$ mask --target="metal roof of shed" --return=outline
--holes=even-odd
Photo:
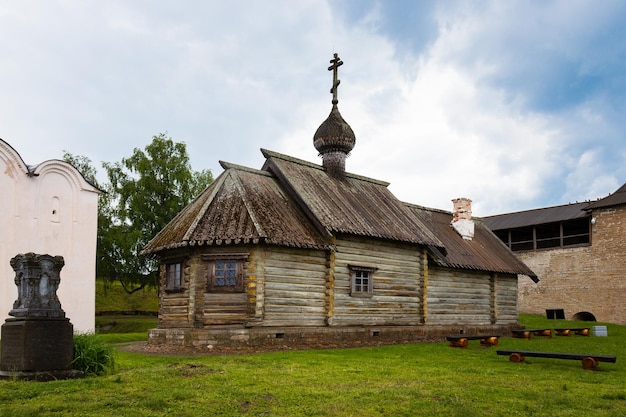
[[[580,202],[557,206],[529,210],[484,217],[485,224],[492,230],[500,230],[531,226],[535,225],[558,222],[583,218],[591,216],[591,210],[626,204],[626,182],[613,193],[603,198],[590,202]]]
[[[595,209],[626,204],[626,183],[613,193],[604,198],[598,200],[589,204],[588,209]]]
[[[542,208],[505,214],[483,217],[483,222],[492,230],[499,230],[516,228],[542,224],[558,222],[588,217],[590,215],[585,210],[589,204],[588,202],[583,202],[558,206]]]

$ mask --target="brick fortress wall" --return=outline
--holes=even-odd
[[[531,252],[517,252],[518,257],[528,265],[539,276],[540,282],[536,284],[530,280],[521,278],[519,282],[519,313],[536,314],[545,314],[546,309],[564,308],[566,319],[572,319],[575,314],[582,312],[592,313],[598,321],[626,324],[626,205],[596,210],[592,211],[592,246],[563,249],[555,249]]]

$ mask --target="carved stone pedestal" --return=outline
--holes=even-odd
[[[19,379],[43,381],[81,377],[84,373],[72,369],[73,351],[73,327],[62,309],[56,293],[60,280],[60,271],[64,264],[63,258],[59,256],[41,255],[29,253],[18,255],[11,260],[11,265],[16,273],[15,282],[18,287],[18,298],[9,314],[12,318],[7,319],[1,329],[0,379]]]

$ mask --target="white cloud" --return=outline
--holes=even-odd
[[[587,192],[592,199],[614,190],[626,177],[617,156],[626,154],[622,116],[625,105],[623,67],[619,59],[626,47],[616,22],[621,3],[556,2],[442,2],[436,15],[438,33],[427,36],[434,41],[411,52],[380,25],[386,7],[383,1],[357,21],[346,19],[324,1],[140,2],[108,1],[19,2],[0,5],[0,92],[0,136],[14,146],[29,164],[60,156],[63,149],[101,161],[114,162],[149,143],[151,136],[166,130],[174,139],[187,142],[193,167],[220,173],[219,159],[259,168],[262,164],[261,147],[320,163],[312,143],[313,133],[330,112],[331,75],[326,69],[334,51],[346,62],[340,69],[339,109],[357,134],[357,144],[347,164],[349,171],[392,182],[390,189],[403,200],[449,210],[452,197],[472,197],[476,216],[559,203]],[[597,180],[583,182],[591,172]]]
[[[607,189],[613,191],[617,189],[622,184],[617,182],[615,176],[603,171],[602,166],[602,158],[597,150],[590,150],[580,154],[572,171],[567,175],[566,179],[567,187],[569,191],[567,202],[582,201],[590,199],[593,200],[597,198],[605,196]]]
[[[400,198],[414,203],[449,209],[453,198],[464,196],[475,200],[474,214],[485,215],[529,202],[541,195],[542,183],[554,168],[554,155],[559,153],[563,140],[557,127],[551,126],[551,118],[524,110],[506,91],[495,89],[483,81],[494,69],[474,66],[467,68],[450,59],[450,47],[459,38],[471,45],[473,33],[470,25],[449,23],[437,41],[412,64],[417,71],[405,71],[401,63],[393,60],[393,46],[375,34],[369,34],[366,57],[351,56],[345,67],[361,73],[361,77],[347,77],[343,94],[349,98],[340,101],[340,110],[357,134],[357,144],[347,164],[349,171],[391,181],[391,189]],[[283,139],[288,152],[299,156],[314,153],[311,142],[292,142],[291,137],[312,136],[314,129],[304,132],[299,131]],[[324,120],[319,117],[315,128]]]

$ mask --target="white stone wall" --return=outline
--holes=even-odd
[[[85,180],[78,171],[69,164],[58,160],[45,161],[30,170],[16,151],[0,138],[0,322],[4,323],[17,297],[17,287],[14,282],[15,273],[10,265],[10,259],[20,253],[32,252],[64,257],[65,265],[61,272],[61,282],[57,293],[63,309],[73,325],[75,331],[93,331],[95,327],[95,274],[97,219],[97,204],[100,191]]]

